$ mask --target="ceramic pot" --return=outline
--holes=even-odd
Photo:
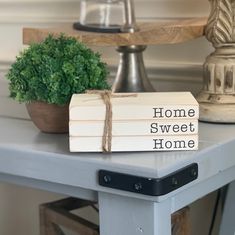
[[[69,129],[69,105],[62,106],[40,102],[33,102],[26,104],[27,109],[30,116],[33,122],[40,131],[47,133],[67,133]]]

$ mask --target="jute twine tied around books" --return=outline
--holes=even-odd
[[[130,94],[115,94],[111,92],[113,91],[107,90],[87,90],[86,93],[89,94],[99,94],[104,103],[106,107],[105,120],[104,125],[104,129],[102,139],[102,149],[104,153],[110,153],[112,150],[112,126],[113,112],[112,107],[111,98],[117,98],[132,97],[136,97],[137,95],[136,93]]]

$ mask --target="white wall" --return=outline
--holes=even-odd
[[[25,110],[24,105],[19,105],[8,98],[7,83],[4,79],[4,75],[18,52],[23,48],[22,43],[22,27],[29,26],[50,27],[78,20],[79,6],[79,0],[0,0],[0,98],[6,105],[0,102],[0,109],[5,109],[6,115],[11,115],[11,109],[18,109],[18,117],[27,117]],[[190,90],[196,94],[202,85],[202,65],[205,58],[210,52],[212,48],[204,38],[193,40],[193,41],[176,45],[150,46],[145,53],[145,62],[148,69],[148,73],[151,80],[158,90]],[[0,184],[0,235],[39,235],[38,228],[37,207],[39,203],[52,200],[62,196],[39,191],[5,184]],[[157,18],[165,18],[188,17],[207,16],[209,11],[209,3],[204,0],[136,0],[136,9],[137,21],[146,20],[157,20]],[[208,231],[208,224],[210,220],[210,215],[213,204],[214,195],[211,195],[204,200],[200,200],[192,205],[192,212],[194,235],[206,235]],[[115,48],[95,48],[103,53],[104,58],[112,68],[114,72],[118,61],[118,55],[115,51]],[[198,216],[198,214],[205,214],[204,218]]]

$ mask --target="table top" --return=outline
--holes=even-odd
[[[200,182],[217,174],[235,165],[235,159],[232,153],[235,151],[235,125],[228,125],[200,123],[199,128],[199,136],[200,142],[198,151],[164,152],[144,152],[122,153],[103,154],[99,153],[69,153],[68,135],[64,134],[48,134],[42,133],[36,129],[30,120],[11,117],[6,117],[0,114],[0,173],[8,174],[18,176],[73,186],[93,190],[110,191],[98,185],[97,178],[97,172],[101,169],[147,177],[152,177],[157,178],[165,176],[192,163],[198,163],[199,167],[199,177],[194,183]]]
[[[134,33],[102,33],[86,32],[82,31],[74,30],[72,24],[62,25],[56,28],[25,28],[23,31],[23,40],[24,44],[36,43],[42,41],[50,34],[57,36],[63,33],[69,36],[71,36],[84,43],[91,46],[117,46],[140,45],[148,45],[167,44],[171,44],[178,43],[194,39],[203,36],[204,32],[204,28],[207,22],[207,18],[192,18],[186,19],[159,19],[154,22],[146,22],[138,23],[139,31]]]

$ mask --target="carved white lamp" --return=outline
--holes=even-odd
[[[211,6],[211,11],[205,31],[207,39],[212,43],[215,48],[215,52],[208,56],[204,65],[204,76],[203,89],[200,93],[197,98],[200,104],[200,120],[209,122],[230,123],[235,123],[235,43],[234,20],[234,0],[210,0]]]

